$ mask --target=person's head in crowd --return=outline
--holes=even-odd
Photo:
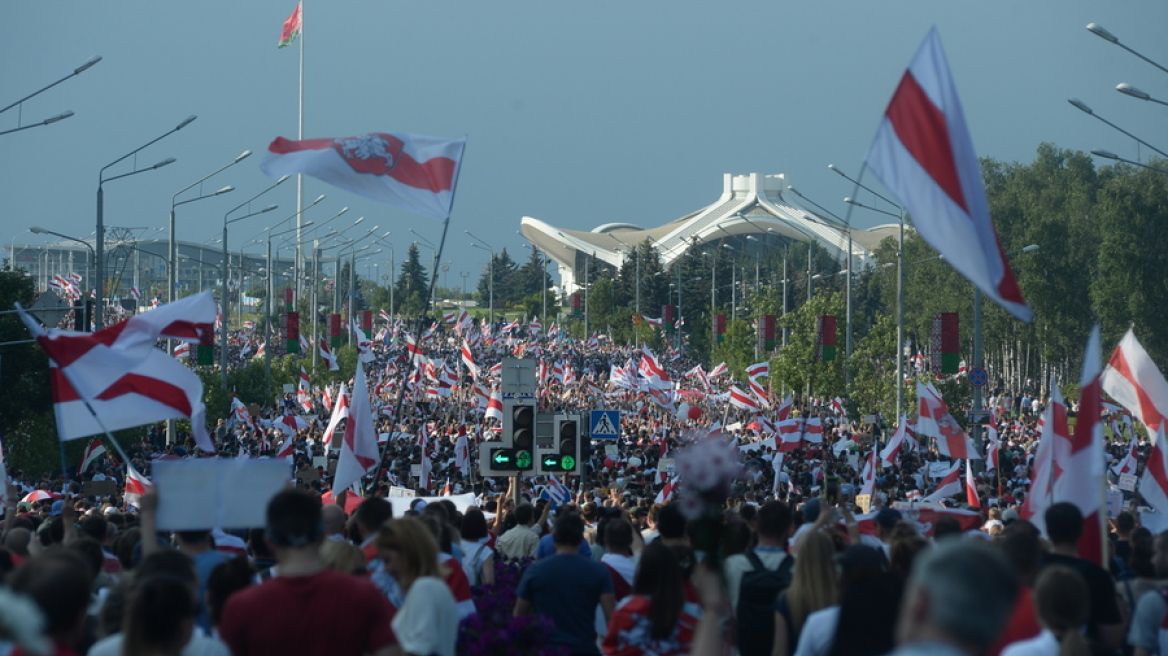
[[[453,554],[453,543],[456,537],[450,524],[443,520],[444,512],[441,511],[428,513],[424,512],[414,518],[430,531],[436,542],[439,552],[445,554]]]
[[[553,543],[558,547],[578,547],[584,539],[585,529],[585,521],[579,512],[561,512],[557,516],[553,525]]]
[[[939,541],[953,537],[960,538],[964,534],[959,520],[952,516],[943,514],[938,517],[934,524],[934,532],[933,536],[935,541]]]
[[[812,612],[834,605],[837,600],[838,589],[835,557],[837,552],[833,538],[827,531],[810,531],[801,538],[799,552],[792,573],[792,580],[788,590],[788,605],[791,615],[791,620],[796,632],[800,631],[808,615]]]
[[[1154,541],[1154,549],[1152,561],[1155,572],[1157,578],[1168,578],[1168,531],[1158,533]]]
[[[123,653],[165,656],[179,656],[193,634],[197,612],[196,594],[187,581],[172,576],[154,575],[136,579],[134,589],[130,592],[123,622]]]
[[[913,564],[920,553],[929,546],[928,540],[918,535],[914,534],[906,536],[898,537],[892,541],[889,557],[888,571],[902,580],[906,580],[911,573]]]
[[[770,544],[785,545],[789,537],[792,519],[792,513],[789,505],[783,501],[772,500],[764,504],[758,511],[757,530],[760,543],[765,542]]]
[[[684,582],[687,578],[675,550],[660,541],[654,541],[646,546],[642,552],[635,573],[631,593],[649,597],[651,604],[649,615],[650,625],[650,637],[656,640],[667,640],[673,633],[685,601]]]
[[[1132,532],[1136,527],[1135,517],[1129,511],[1122,511],[1114,518],[1114,524],[1117,535],[1121,539],[1127,539]]]
[[[725,527],[723,531],[725,537],[723,545],[724,555],[728,556],[744,552],[753,547],[755,534],[750,525],[746,522],[736,512],[728,511],[725,518]]]
[[[190,531],[176,531],[174,535],[179,549],[190,555],[195,555],[214,549],[214,544],[211,535],[211,531],[207,530],[192,530]]]
[[[1018,580],[1010,563],[998,550],[980,541],[952,540],[940,543],[917,558],[901,607],[896,636],[899,644],[940,642],[972,655],[982,654],[996,639],[1005,625],[1016,599]]]
[[[141,536],[141,530],[138,526],[133,526],[119,533],[113,545],[113,553],[118,559],[124,571],[129,571],[136,565],[135,552],[135,547],[139,544]]]
[[[1143,578],[1156,578],[1155,569],[1153,563],[1155,538],[1150,530],[1144,527],[1133,528],[1130,534],[1131,551],[1126,564],[1128,569],[1138,577]]]
[[[81,533],[92,538],[103,546],[112,542],[116,534],[116,528],[107,521],[106,517],[100,514],[94,514],[83,517],[78,523],[78,527]]]
[[[439,548],[432,532],[422,521],[411,517],[392,520],[382,527],[376,539],[376,545],[386,564],[387,571],[394,576],[404,591],[408,590],[418,578],[429,576],[434,577],[442,577],[438,560]]]
[[[1054,565],[1043,569],[1038,577],[1034,592],[1034,605],[1040,623],[1054,635],[1059,644],[1059,654],[1063,656],[1088,655],[1092,653],[1085,636],[1081,632],[1081,627],[1087,622],[1091,603],[1088,585],[1082,575],[1070,567]]]
[[[1022,584],[1033,588],[1035,578],[1040,568],[1042,551],[1041,540],[1037,530],[1029,521],[1019,520],[1004,530],[997,543],[1003,553],[1014,568]]]
[[[1078,507],[1068,502],[1058,502],[1049,507],[1044,514],[1048,539],[1054,547],[1067,547],[1074,548],[1082,534],[1084,521],[1082,513]]]
[[[316,553],[323,538],[323,523],[321,515],[321,504],[319,498],[305,491],[290,489],[277,493],[269,503],[266,512],[265,536],[275,552],[278,560],[283,560],[285,556],[298,551],[306,553]]]
[[[469,542],[477,542],[488,537],[488,533],[487,524],[484,513],[477,507],[472,506],[467,509],[463,516],[460,528],[462,540]]]
[[[514,517],[517,523],[524,526],[531,526],[537,519],[535,512],[535,508],[529,503],[520,504],[510,515]]]
[[[32,532],[28,528],[22,527],[14,527],[4,534],[3,547],[13,555],[20,559],[29,557],[29,547],[32,537]]]
[[[91,600],[89,567],[78,553],[65,549],[56,549],[26,560],[14,571],[8,582],[12,590],[30,597],[40,609],[45,619],[44,634],[58,644],[66,646],[71,649],[76,648],[84,635],[88,607]]]
[[[255,570],[245,557],[240,556],[219,564],[211,572],[208,579],[205,601],[208,607],[213,627],[218,627],[222,617],[222,611],[231,595],[251,585],[255,574]]]
[[[587,502],[582,505],[580,509],[580,513],[584,520],[588,524],[593,524],[597,522],[599,518],[599,509],[596,503],[592,502]]]
[[[656,525],[660,539],[665,540],[667,544],[686,544],[686,537],[687,521],[678,503],[672,502],[660,506],[657,513]]]
[[[393,510],[392,505],[387,499],[379,497],[369,497],[359,503],[350,520],[356,528],[362,540],[366,540],[376,535],[381,527],[393,517]]]
[[[347,517],[344,510],[339,506],[335,504],[329,504],[322,507],[322,518],[326,537],[337,536],[344,536]]]
[[[64,547],[79,554],[86,563],[90,576],[91,587],[110,583],[107,577],[100,582],[98,576],[102,574],[104,555],[101,546],[97,541],[89,537],[78,537],[71,540]]]
[[[902,513],[894,508],[882,508],[876,515],[875,520],[877,527],[878,536],[882,541],[887,542],[891,540],[892,534],[896,527],[897,523],[903,519]]]
[[[633,535],[634,529],[630,522],[622,518],[608,520],[605,524],[604,539],[603,545],[607,554],[622,555],[628,557],[632,556]]]
[[[321,557],[325,567],[342,573],[354,575],[363,575],[366,570],[366,558],[359,548],[346,541],[330,540],[325,540],[321,546]]]

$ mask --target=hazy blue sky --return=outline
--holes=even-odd
[[[469,139],[444,259],[451,262],[450,286],[462,270],[479,276],[488,255],[469,246],[466,229],[522,259],[519,218],[527,214],[561,227],[585,230],[614,220],[656,226],[711,203],[720,195],[722,173],[784,173],[801,192],[839,213],[852,186],[826,168],[830,162],[855,176],[892,90],[931,24],[940,30],[979,155],[1029,163],[1041,141],[1081,150],[1104,148],[1134,159],[1148,155],[1138,145],[1066,103],[1078,96],[1098,113],[1163,148],[1166,108],[1118,94],[1114,85],[1126,81],[1168,99],[1168,76],[1083,29],[1088,22],[1100,23],[1142,53],[1168,65],[1162,32],[1168,23],[1168,3],[1158,0],[1053,0],[958,2],[935,0],[813,0],[437,1],[306,0],[305,137],[338,137],[374,131],[401,131]],[[175,157],[170,167],[106,184],[106,224],[164,228],[173,194],[251,148],[253,157],[210,181],[207,189],[233,183],[236,193],[180,207],[178,239],[198,242],[218,237],[225,212],[270,184],[258,165],[272,137],[296,137],[298,48],[276,49],[282,21],[295,9],[294,0],[51,2],[11,0],[0,5],[0,107],[67,74],[96,53],[105,57],[99,65],[23,105],[26,124],[72,109],[77,116],[60,123],[0,137],[0,241],[43,242],[26,229],[34,224],[83,238],[94,232],[97,176],[100,168],[195,114],[198,121],[141,153],[140,166]],[[363,199],[308,178],[305,197],[329,194],[306,218],[322,220],[349,205],[346,218],[392,231],[399,262],[415,230],[437,243],[442,224]],[[232,225],[231,243],[239,245],[295,211],[295,186],[290,182],[270,196],[279,211]],[[17,127],[18,109],[0,115],[0,131]],[[871,226],[886,218],[857,210],[856,225]],[[126,162],[109,173],[130,171]]]

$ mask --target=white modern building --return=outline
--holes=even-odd
[[[795,242],[813,241],[842,264],[847,260],[848,228],[838,219],[805,209],[797,203],[798,197],[790,191],[785,176],[752,173],[747,175],[724,174],[722,194],[714,203],[661,226],[650,228],[623,222],[607,222],[587,232],[558,228],[533,217],[522,217],[521,232],[533,244],[558,263],[562,289],[570,293],[581,287],[577,271],[582,271],[587,258],[591,257],[619,268],[628,251],[649,239],[655,246],[666,269],[692,249],[730,237],[764,239],[778,247]],[[858,270],[872,265],[872,252],[884,238],[897,235],[898,224],[887,224],[868,229],[851,229],[853,259]]]

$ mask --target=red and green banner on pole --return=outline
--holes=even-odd
[[[294,310],[294,290],[290,288],[285,290],[285,323],[284,328],[286,344],[286,353],[292,354],[296,354],[300,352],[299,330],[299,313]]]
[[[934,374],[957,374],[960,366],[959,341],[959,314],[954,312],[934,313],[931,337],[931,369]]]
[[[759,317],[758,326],[758,334],[762,352],[771,352],[775,350],[776,344],[776,319],[775,315],[763,315]]]
[[[837,344],[837,318],[833,315],[818,315],[816,321],[816,335],[817,355],[818,361],[829,362],[836,360]]]

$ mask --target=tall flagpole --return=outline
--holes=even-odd
[[[294,287],[297,291],[296,296],[298,301],[301,295],[303,272],[302,237],[302,218],[304,194],[303,175],[297,174],[296,254],[294,260],[294,268],[296,279]],[[305,41],[303,0],[300,3],[299,65],[298,80],[298,123],[297,140],[303,140],[304,110],[304,98],[303,94],[304,86],[304,47]],[[314,342],[318,336],[313,335]],[[315,313],[315,307],[310,310]],[[270,270],[268,276],[272,275]]]

